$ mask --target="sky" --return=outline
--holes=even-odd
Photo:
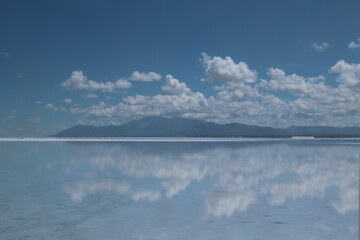
[[[283,127],[295,125],[348,126],[360,126],[360,13],[360,0],[332,1],[311,1],[295,0],[195,1],[156,0],[152,1],[108,1],[2,0],[0,4],[0,136],[42,136],[52,134],[78,124],[102,125],[119,124],[146,116],[181,117],[206,120],[219,123],[229,123],[234,122],[264,126]]]

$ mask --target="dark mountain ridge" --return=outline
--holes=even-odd
[[[286,128],[279,128],[265,127],[235,123],[225,124],[218,124],[203,120],[191,119],[187,119],[176,117],[169,118],[161,117],[144,117],[144,118],[131,121],[118,126],[113,125],[96,127],[89,125],[77,125],[53,135],[53,137],[280,137],[303,136],[328,137],[360,137],[360,127],[345,127],[341,128],[335,127],[311,126],[293,126]]]

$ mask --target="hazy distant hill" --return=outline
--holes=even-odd
[[[296,126],[281,129],[234,123],[228,124],[218,124],[202,120],[187,119],[176,117],[171,118],[157,117],[144,117],[144,118],[128,122],[118,126],[113,125],[97,127],[86,125],[79,125],[72,127],[53,135],[55,137],[240,137],[277,137],[300,136],[345,137],[360,136],[360,127],[348,127],[344,128],[312,126],[308,127]]]

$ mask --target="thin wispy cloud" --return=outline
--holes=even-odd
[[[11,110],[10,114],[9,112],[6,118],[7,121],[10,121],[17,118],[17,110],[13,109],[14,110]]]
[[[72,104],[72,99],[68,98],[66,98],[65,100],[64,98],[64,103],[70,104],[71,102]]]
[[[124,194],[128,192],[130,187],[129,183],[123,182],[117,182],[113,180],[109,180],[105,179],[106,180],[96,181],[92,181],[76,183],[72,183],[63,185],[63,187],[64,191],[70,194],[72,200],[77,202],[81,202],[87,195],[97,193],[95,192],[102,191],[114,191],[120,194]]]
[[[91,93],[91,92],[87,94],[83,97],[88,98],[98,98],[98,95],[94,93]]]
[[[330,47],[330,43],[326,42],[321,42],[323,43],[314,43],[312,44],[312,48],[319,52],[323,52],[329,48]]]
[[[26,74],[21,74],[17,76],[19,77],[17,78],[23,79],[28,77],[28,75]]]
[[[351,49],[356,49],[360,48],[360,38],[358,38],[356,42],[352,41],[348,43],[348,48]]]
[[[0,56],[6,58],[10,58],[10,54],[7,52],[0,52]]]
[[[64,107],[58,107],[51,103],[49,103],[45,105],[44,108],[47,109],[51,110],[55,112],[68,112],[68,109]]]
[[[28,118],[27,121],[31,123],[36,124],[40,123],[40,118],[38,117],[36,118]]]
[[[147,191],[143,191],[133,192],[131,195],[132,199],[137,202],[138,201],[145,200],[150,201],[154,201],[160,198],[161,196],[162,195],[158,192],[146,190]]]

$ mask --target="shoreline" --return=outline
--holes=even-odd
[[[324,140],[360,140],[360,137],[301,137],[297,136],[295,137],[104,137],[88,138],[80,137],[66,138],[44,137],[0,137],[0,142],[231,142],[254,141],[266,141],[270,140],[274,141],[289,140],[293,141]]]

